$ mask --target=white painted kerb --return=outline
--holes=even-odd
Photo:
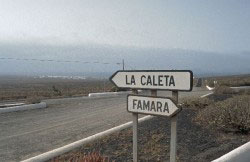
[[[213,92],[200,96],[200,98],[204,98],[209,96],[213,94],[215,92]]]
[[[118,95],[131,94],[132,91],[121,91],[119,92],[107,92],[93,93],[89,93],[88,97],[94,97],[109,96],[114,96]],[[143,90],[138,90],[138,93],[141,93],[142,91]]]
[[[217,159],[211,162],[249,162],[250,160],[250,142],[249,142],[245,144],[224,155]]]
[[[90,97],[95,97],[108,96],[121,95],[125,94],[129,94],[132,92],[130,91],[126,91],[122,92],[108,92],[94,93],[89,93],[88,97],[89,96]]]
[[[104,137],[111,134],[122,130],[130,127],[131,125],[132,127],[132,121],[110,129],[96,134],[91,136],[75,142],[59,148],[45,153],[39,155],[23,161],[21,162],[42,162],[47,161],[58,156],[68,152],[77,148],[83,145],[91,142]],[[137,121],[142,122],[153,118],[153,116],[146,116],[140,119]]]
[[[0,108],[0,113],[5,113],[7,112],[20,111],[33,109],[46,108],[47,106],[48,105],[44,102],[40,102],[42,103],[35,104],[31,104],[27,105],[17,106],[5,108]]]

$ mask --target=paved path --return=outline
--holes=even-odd
[[[45,109],[15,112],[0,114],[0,162],[16,161],[20,161],[65,145],[113,127],[131,121],[131,114],[127,113],[126,108],[126,95],[121,95],[123,96],[91,98],[85,97],[70,99],[63,99],[47,100],[49,107]],[[187,96],[200,96],[209,93],[208,91],[201,91],[196,89],[192,92],[188,93],[181,93],[180,97]],[[168,95],[170,93],[159,92],[159,95],[164,96]]]

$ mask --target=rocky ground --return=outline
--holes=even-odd
[[[183,109],[178,115],[178,131],[177,154],[177,161],[194,162],[204,162],[213,160],[234,149],[250,140],[250,135],[246,135],[233,133],[227,133],[217,130],[209,129],[194,122],[193,119],[197,113],[197,109]],[[156,117],[153,119],[140,124],[139,125],[139,142],[138,146],[139,152],[139,161],[147,161],[151,162],[158,161],[169,161],[170,145],[170,122],[169,118],[161,117]],[[57,161],[70,161],[81,154],[87,154],[93,152],[99,152],[103,157],[108,157],[110,161],[122,162],[125,161],[132,161],[132,129],[130,128],[114,134],[97,141],[95,143],[91,143],[69,153],[63,155],[57,158]]]

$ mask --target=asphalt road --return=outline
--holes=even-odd
[[[111,97],[101,97],[91,98],[85,97],[69,99],[63,99],[47,100],[48,108],[44,109],[15,112],[0,114],[0,162],[17,161],[24,160],[29,158],[73,142],[124,123],[131,121],[131,114],[126,111],[126,95]],[[209,93],[208,91],[195,89],[191,92],[181,92],[179,97],[196,96],[200,96]],[[159,96],[167,96],[171,93],[159,92]]]

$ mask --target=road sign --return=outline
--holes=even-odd
[[[134,95],[128,95],[127,102],[127,108],[128,112],[137,113],[154,115],[167,116],[172,116],[179,112],[181,109],[177,107],[175,103],[169,98],[163,97],[142,96]]]
[[[130,89],[146,89],[163,90],[167,90],[188,91],[192,91],[193,81],[193,75],[192,71],[188,70],[138,70],[134,71],[118,71],[111,76],[110,81],[118,87],[123,88]]]

